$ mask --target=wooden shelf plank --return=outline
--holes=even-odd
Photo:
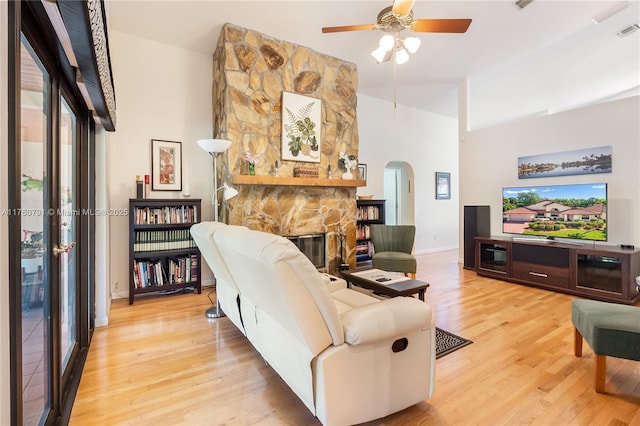
[[[258,176],[240,175],[232,177],[232,184],[239,185],[257,185],[280,186],[305,186],[328,187],[362,187],[366,186],[366,180],[352,180],[317,178],[280,177],[272,176]]]

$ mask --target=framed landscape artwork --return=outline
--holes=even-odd
[[[451,199],[450,184],[450,173],[446,172],[436,172],[436,199]]]
[[[589,174],[604,173],[612,173],[612,151],[611,146],[596,147],[578,150],[528,156],[518,157],[518,178],[522,179],[544,177],[550,177]]]
[[[321,100],[319,99],[283,91],[282,98],[282,159],[286,160],[310,162],[320,163],[321,131]]]
[[[168,141],[152,139],[151,149],[152,153],[152,190],[157,191],[182,191],[182,165],[181,142]]]

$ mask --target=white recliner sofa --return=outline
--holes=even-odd
[[[325,425],[344,425],[360,423],[384,417],[429,398],[433,392],[435,368],[435,331],[430,307],[419,299],[404,297],[381,300],[348,288],[342,279],[333,280],[316,270],[312,263],[287,238],[242,227],[204,221],[191,227],[191,234],[217,279],[217,294],[222,308],[229,318],[245,335],[255,348],[319,420]]]

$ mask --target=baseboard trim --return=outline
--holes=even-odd
[[[117,292],[112,292],[111,296],[112,300],[115,299],[119,299],[128,298],[129,296],[129,292],[127,291],[121,291]]]
[[[429,249],[420,250],[416,250],[414,254],[416,255],[420,255],[433,253],[447,251],[453,250],[457,250],[460,248],[457,246],[452,246],[448,247],[441,247]]]

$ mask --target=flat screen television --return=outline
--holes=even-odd
[[[607,183],[594,183],[592,184],[536,185],[503,188],[503,233],[545,237],[549,239],[562,238],[597,241],[607,241]]]

